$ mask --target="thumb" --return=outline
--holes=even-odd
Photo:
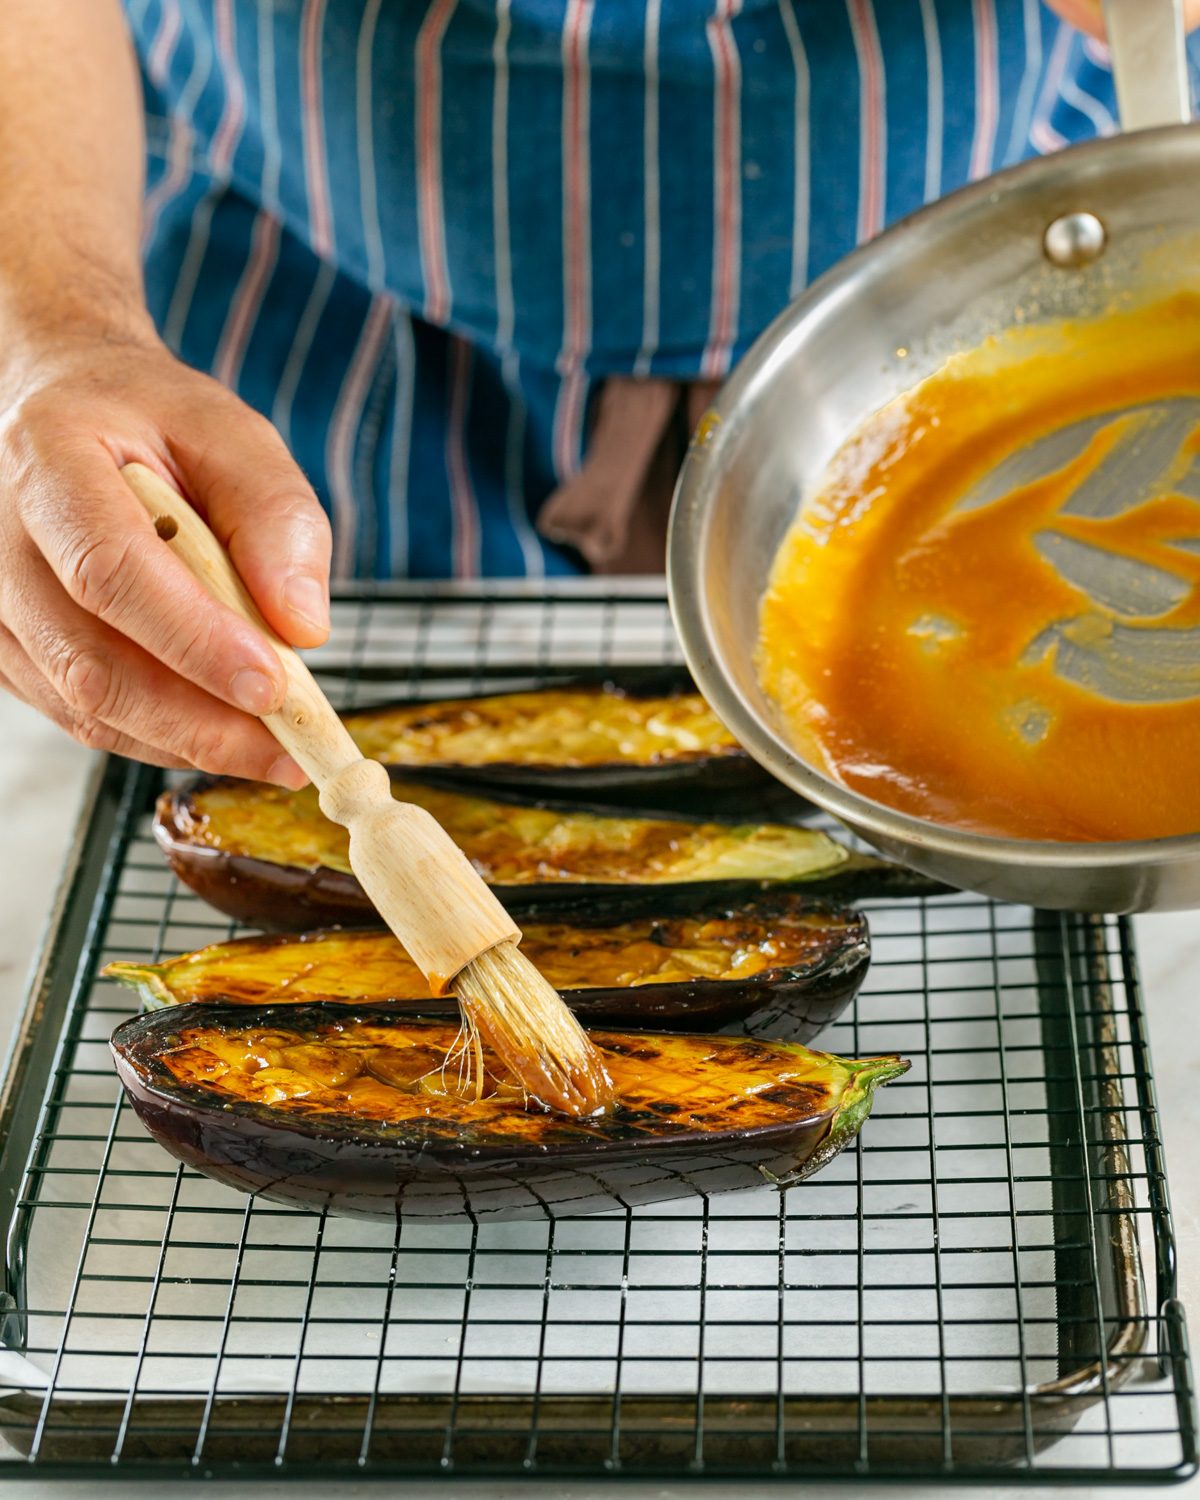
[[[1047,0],[1048,7],[1062,19],[1079,30],[1100,40],[1104,39],[1106,31],[1102,0]]]
[[[1050,9],[1063,20],[1098,39],[1103,40],[1106,34],[1103,0],[1047,0]],[[1184,0],[1183,9],[1185,26],[1188,31],[1195,30],[1200,24],[1200,0]]]
[[[290,644],[301,647],[317,646],[327,638],[330,626],[329,579],[332,538],[329,523],[314,492],[271,424],[235,398],[223,396],[202,412],[189,412],[186,440],[170,444],[188,494],[230,554],[235,566],[267,622]]]

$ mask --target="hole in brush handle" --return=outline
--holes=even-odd
[[[178,524],[174,517],[164,514],[155,517],[153,523],[157,535],[164,541],[170,541],[178,535]]]

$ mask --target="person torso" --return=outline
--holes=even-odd
[[[492,478],[509,489],[493,508],[515,539],[502,556],[402,557],[407,571],[520,571],[571,564],[517,531],[586,449],[586,407],[597,382],[612,374],[719,378],[789,300],[852,247],[924,202],[1030,154],[1114,128],[1111,79],[1103,51],[1052,19],[1036,0],[263,0],[127,0],[145,75],[151,156],[147,226],[150,297],[170,342],[271,410],[282,386],[323,372],[288,369],[299,337],[325,371],[330,417],[366,335],[383,347],[399,319],[449,391],[444,403],[423,416],[417,389],[405,442],[420,445],[422,423],[451,422],[456,339],[492,372],[497,401],[491,422],[479,418],[478,443],[498,442],[516,400],[523,406],[521,495],[515,499],[498,459]],[[348,569],[386,572],[398,563],[357,545]],[[308,467],[328,496],[329,432]],[[467,454],[476,501],[489,482],[483,456]],[[331,283],[314,314],[311,284],[324,267]],[[378,431],[394,449],[396,422],[376,415]],[[277,351],[255,374],[256,340]],[[289,253],[305,275],[277,274]],[[355,418],[371,422],[372,386]]]

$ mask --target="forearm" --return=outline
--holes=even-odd
[[[78,328],[142,334],[148,327],[142,293],[139,234],[144,159],[140,82],[119,0],[4,0],[0,7],[0,292],[0,357],[12,357],[23,345]]]

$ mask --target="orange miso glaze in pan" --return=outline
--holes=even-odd
[[[1175,485],[1197,459],[1188,487],[1200,495],[1200,424],[1185,436],[1164,482],[1107,520],[1069,512],[1071,497],[1140,418],[1121,409],[1200,395],[1200,298],[1183,294],[1163,302],[1052,330],[1017,330],[959,357],[870,420],[836,457],[823,489],[808,500],[776,559],[761,616],[758,670],[802,754],[843,785],[905,813],[984,833],[1039,840],[1082,841],[1145,839],[1200,831],[1200,699],[1186,695],[1159,701],[1119,701],[1062,675],[1056,645],[1035,645],[1048,629],[1085,651],[1105,652],[1115,629],[1183,631],[1200,625],[1200,503]],[[1151,566],[1170,578],[1176,603],[1151,618],[1117,614],[1073,583],[1047,558],[1059,537]],[[1066,425],[1107,411],[1114,414],[1049,473],[976,505],[959,503],[1010,454]]]

